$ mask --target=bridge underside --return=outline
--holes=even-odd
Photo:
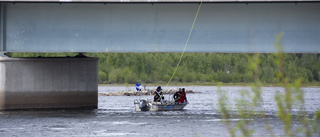
[[[27,109],[94,109],[98,107],[98,58],[75,57],[57,58],[14,58],[0,57],[0,110]]]
[[[182,52],[199,5],[198,3],[136,3],[132,4],[126,3],[83,3],[1,3],[1,51],[4,52]],[[213,3],[204,3],[200,11],[186,50],[188,52],[276,52],[274,45],[276,35],[282,32],[284,33],[282,41],[285,52],[306,53],[320,53],[320,15],[320,3]]]

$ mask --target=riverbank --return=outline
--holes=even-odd
[[[126,91],[110,92],[99,92],[98,95],[101,96],[132,96],[149,95],[153,95],[155,90],[151,89],[145,89],[147,90],[137,91]],[[163,94],[172,94],[172,95],[178,91],[178,89],[176,88],[171,88],[167,90],[162,90],[163,92]],[[197,92],[190,90],[186,90],[187,95],[188,94],[199,93],[201,92]]]
[[[171,83],[167,86],[219,86],[217,85],[224,86],[251,86],[255,84],[256,83],[218,83],[220,84],[216,83],[204,82],[206,83],[201,82],[197,83],[198,82],[192,83],[187,83],[181,82],[183,83]],[[121,86],[130,87],[135,85],[136,84],[120,83],[117,83],[113,84],[99,84],[99,86]],[[302,84],[299,86],[304,87],[320,87],[320,83],[313,82],[315,83]],[[160,86],[164,87],[168,84],[166,83],[142,83],[142,85],[153,86]],[[283,85],[279,84],[261,83],[261,87],[283,87],[281,86]]]

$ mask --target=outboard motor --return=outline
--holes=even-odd
[[[148,109],[147,105],[146,100],[140,100],[139,109],[140,107],[141,111],[148,111]]]

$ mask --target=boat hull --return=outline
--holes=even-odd
[[[167,101],[157,102],[145,101],[147,106],[147,108],[145,109],[141,109],[141,105],[140,102],[144,100],[135,100],[134,103],[136,112],[137,111],[167,111],[184,110],[182,109],[190,103],[186,102],[182,102],[184,103],[177,102],[173,102]]]

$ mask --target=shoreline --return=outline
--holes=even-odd
[[[232,86],[248,87],[252,87],[250,86],[255,85],[255,83],[174,83],[167,85],[171,87],[176,86],[187,86],[185,87],[192,86],[227,86],[234,87]],[[106,86],[104,87],[111,86],[126,86],[130,87],[136,85],[134,84],[130,84],[116,83],[114,84],[98,84],[98,86]],[[320,83],[312,83],[308,84],[301,84],[300,87],[309,87],[320,88]],[[164,87],[168,84],[166,83],[142,83],[142,85],[153,86],[160,86]],[[270,84],[264,83],[266,84],[261,84],[261,87],[282,87],[282,85],[280,84]]]
[[[148,95],[152,95],[154,94],[154,90],[152,88],[152,90],[150,89],[146,89],[148,90],[136,91],[126,91],[110,92],[106,92],[108,93],[102,92],[98,92],[98,95],[101,96],[135,96]],[[172,94],[172,95],[177,92],[177,89],[173,88],[166,90],[162,90],[163,94],[164,95],[168,94]],[[192,94],[199,93],[201,92],[195,92],[191,90],[186,90],[187,95],[188,94]]]
[[[192,83],[187,84],[183,83],[178,83],[180,84],[175,84],[169,85],[171,88],[164,90],[163,91],[164,94],[174,94],[178,89],[178,87],[182,87],[201,86],[213,86],[217,87],[218,85],[222,87],[250,87],[256,84],[252,83],[248,84],[230,83],[214,84],[210,85],[198,84],[190,84]],[[155,89],[145,89],[147,90],[137,91],[124,91],[110,92],[104,93],[106,92],[98,92],[98,95],[101,96],[135,96],[148,95],[153,94],[153,93]],[[99,84],[99,86],[103,86],[106,87],[110,86],[117,87],[135,87],[135,84]],[[261,84],[261,87],[282,87],[281,85],[277,84],[271,85],[273,84]],[[320,86],[318,85],[302,85],[299,87],[304,88],[320,88]],[[153,86],[154,87],[160,86],[165,87],[165,85],[163,84],[146,84],[147,87]],[[192,93],[190,94],[201,93],[199,92],[190,90],[186,90],[187,95],[188,94]]]

